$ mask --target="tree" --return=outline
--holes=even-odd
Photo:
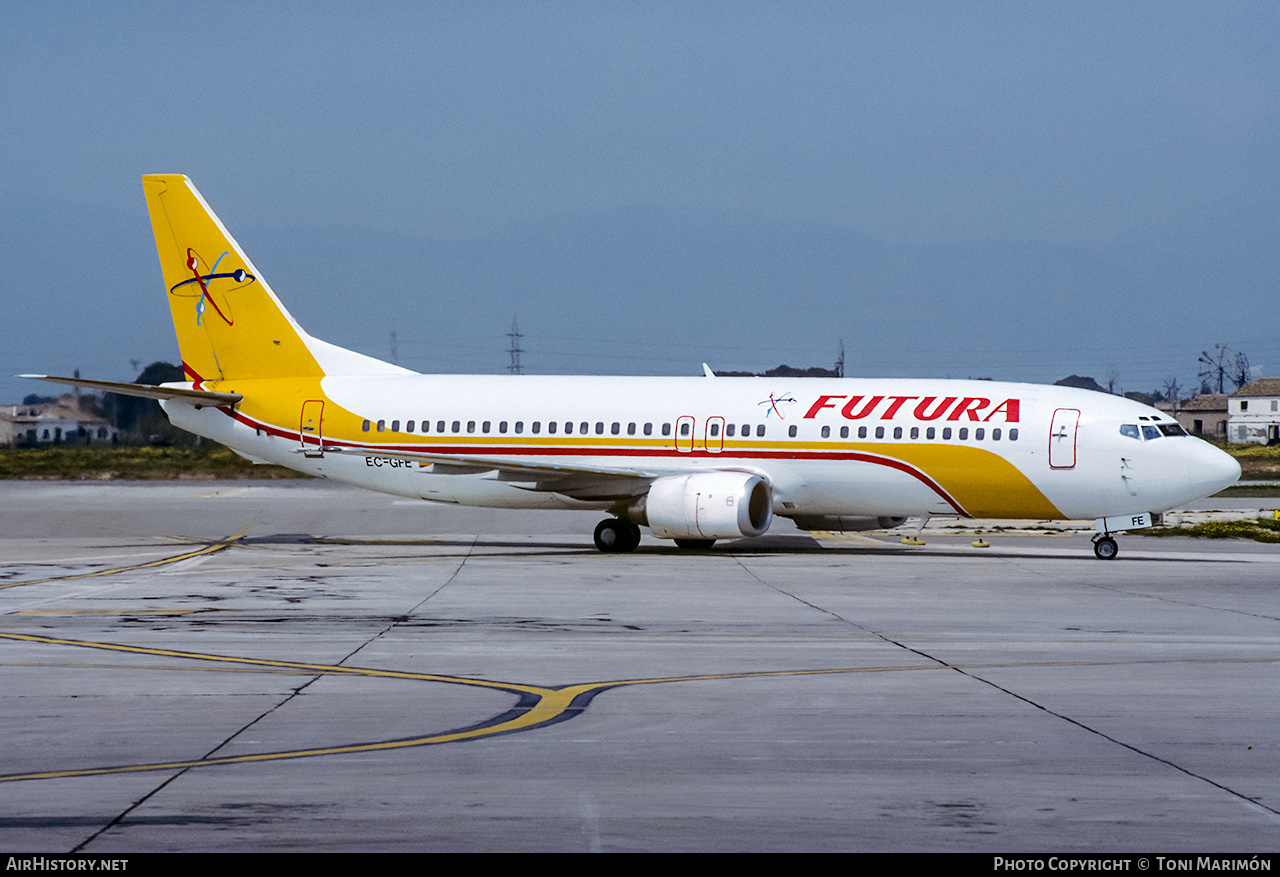
[[[159,444],[191,444],[197,440],[192,435],[171,425],[156,400],[107,393],[105,401],[106,407],[114,413],[114,421],[118,430],[131,436],[134,440],[142,439]],[[181,382],[186,379],[181,367],[162,361],[150,363],[139,375],[133,383],[153,385],[169,382]]]

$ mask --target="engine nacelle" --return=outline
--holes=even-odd
[[[653,482],[647,494],[631,510],[632,519],[644,520],[655,537],[673,539],[712,539],[760,536],[768,530],[773,518],[771,485],[760,476],[740,472],[716,471],[659,478]]]
[[[894,517],[884,516],[874,517],[852,516],[813,515],[811,516],[795,516],[793,520],[799,529],[811,531],[822,530],[840,532],[851,532],[881,529],[891,529],[902,525],[908,519],[904,517]]]

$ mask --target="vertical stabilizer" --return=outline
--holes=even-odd
[[[191,380],[207,380],[323,376],[323,370],[306,344],[307,338],[278,300],[261,275],[185,175],[144,175],[144,189],[184,369]]]

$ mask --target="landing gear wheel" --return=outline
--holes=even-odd
[[[623,527],[626,533],[626,539],[622,550],[628,552],[635,551],[639,546],[642,534],[640,526],[632,521],[625,519],[619,519],[619,522]]]
[[[716,539],[678,539],[673,540],[678,548],[689,550],[703,550],[711,548],[715,544]]]
[[[1115,539],[1105,536],[1094,540],[1094,551],[1097,558],[1104,560],[1112,560],[1118,555],[1118,545]]]
[[[600,522],[594,530],[594,543],[598,550],[605,553],[618,553],[634,551],[640,543],[641,533],[639,526],[629,520],[612,518]]]

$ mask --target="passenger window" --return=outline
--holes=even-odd
[[[443,434],[446,430],[446,422],[442,420],[437,422],[436,432]]]
[[[671,423],[662,423],[662,436],[669,436],[671,432]]]
[[[719,436],[719,423],[712,423],[710,426],[710,436],[714,438]]]
[[[931,440],[935,439],[936,433],[935,428],[929,427],[926,431],[926,439]]]
[[[400,422],[398,419],[392,421],[391,427],[391,431],[396,432],[400,431]]]
[[[1009,431],[1009,435],[1008,437],[1010,441],[1018,441],[1019,430],[1016,428],[1011,428]]]
[[[474,421],[469,421],[467,424],[467,433],[471,434],[475,432],[476,422]]]
[[[541,426],[539,421],[534,421],[531,426],[531,434],[539,434]]]
[[[963,441],[968,439],[968,428],[960,428],[958,431],[958,439]]]
[[[993,441],[999,441],[1001,438],[1001,429],[997,428],[993,428],[991,437]]]
[[[381,432],[385,431],[385,420],[379,420],[376,425],[377,432]]]
[[[634,436],[636,433],[636,424],[633,422],[629,422],[627,428],[627,434],[630,436]]]
[[[371,427],[371,423],[369,419],[364,419],[362,426],[362,430],[365,432],[369,432]]]
[[[647,421],[644,425],[643,430],[644,435],[648,436],[652,434],[652,423]]]
[[[731,423],[726,425],[726,436],[731,438],[735,436],[736,425]]]
[[[858,438],[863,439],[867,438],[867,427],[861,425],[858,430]]]
[[[687,422],[683,422],[680,427],[680,433],[682,437],[687,437],[690,433],[690,424]]]
[[[840,430],[840,437],[843,439],[847,439],[849,436],[849,426],[842,426]]]
[[[758,424],[756,433],[757,437],[764,437],[766,432],[766,428],[764,424]]]
[[[506,434],[508,427],[508,421],[500,421],[499,424],[499,433]]]
[[[830,438],[830,426],[824,425],[821,429],[821,438]]]
[[[942,434],[942,440],[950,440],[952,436],[952,429],[949,427],[944,427]]]
[[[597,422],[595,426],[595,433],[598,435],[602,435],[604,432],[604,422]]]
[[[617,422],[613,422],[611,425],[610,431],[612,435],[620,435],[620,424]]]
[[[917,440],[919,437],[919,427],[912,427],[910,431],[910,440]]]
[[[585,435],[589,434],[589,424],[586,422],[581,422],[579,425],[579,430],[580,434]]]
[[[984,439],[985,429],[983,428],[976,428],[974,434],[975,440],[980,441]]]
[[[548,434],[555,434],[557,430],[557,423],[553,421],[548,422]]]
[[[406,432],[411,433],[415,432],[415,421],[411,420],[406,423]]]
[[[883,439],[885,434],[885,428],[882,426],[878,426],[875,431],[875,439]]]
[[[564,434],[568,435],[573,433],[573,422],[565,422]]]
[[[797,434],[797,426],[793,425],[789,427],[788,436],[794,438]]]
[[[517,434],[522,434],[524,426],[523,422],[517,421],[514,425],[514,432]]]
[[[903,435],[903,427],[895,427],[893,433],[893,439],[901,439]]]

